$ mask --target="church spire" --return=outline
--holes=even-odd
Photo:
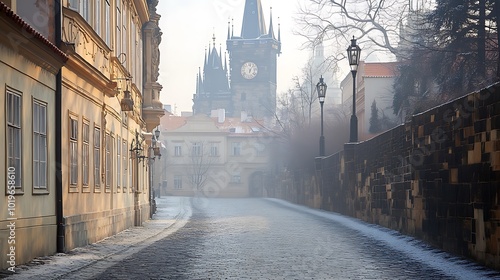
[[[246,0],[244,13],[243,18],[242,26],[241,37],[245,39],[253,39],[258,38],[262,35],[265,35],[267,31],[266,29],[264,17],[262,10],[261,0]]]
[[[274,32],[273,22],[272,11],[272,7],[270,7],[270,19],[268,35],[270,38],[275,39]]]

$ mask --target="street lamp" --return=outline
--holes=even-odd
[[[356,115],[356,76],[357,70],[359,63],[359,59],[361,50],[359,46],[356,44],[356,40],[353,35],[353,39],[351,41],[351,45],[347,49],[348,57],[352,75],[353,77],[353,99],[352,114],[350,122],[350,142],[358,142],[358,121]]]
[[[152,136],[150,148],[148,161],[149,167],[149,177],[150,175],[149,182],[149,190],[150,212],[150,218],[152,218],[153,214],[156,213],[156,203],[154,197],[153,188],[154,184],[153,167],[153,163],[156,157],[161,158],[160,149],[159,150],[159,145],[157,146],[160,133],[158,127]]]
[[[317,85],[316,84],[318,96],[321,108],[321,127],[320,146],[320,156],[325,156],[325,140],[323,132],[323,106],[326,94],[327,85],[325,84],[322,76],[321,76],[319,81]]]

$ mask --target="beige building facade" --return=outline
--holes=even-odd
[[[195,115],[191,117],[183,117],[170,115],[162,117],[161,132],[162,153],[161,164],[156,166],[154,180],[156,188],[155,192],[161,195],[196,196],[205,197],[238,197],[261,196],[265,194],[266,188],[264,178],[270,167],[270,150],[274,140],[257,121],[244,118],[227,118],[221,112],[218,116],[210,117],[203,115]]]
[[[156,14],[157,0],[107,0],[85,1],[76,0],[18,1],[0,2],[0,30],[7,35],[0,38],[0,82],[4,93],[0,99],[0,106],[4,111],[0,127],[5,144],[0,150],[0,180],[8,183],[3,187],[4,197],[0,209],[0,257],[2,269],[14,267],[36,257],[65,251],[97,241],[135,225],[140,225],[151,216],[151,200],[148,161],[151,142],[151,131],[158,126],[164,112],[159,97],[161,85],[157,82],[161,33],[158,24],[160,16]]]
[[[155,13],[156,1],[121,0],[115,1],[67,1],[63,7],[63,39],[69,59],[62,73],[62,135],[62,179],[64,238],[64,246],[67,250],[103,239],[134,225],[141,225],[150,215],[149,174],[145,165],[148,148],[147,134],[159,124],[159,117],[163,114],[162,105],[159,101],[161,86],[157,83],[159,54],[158,49],[160,32],[158,26],[159,15]]]
[[[55,21],[54,13],[46,12],[54,7],[54,1],[46,1],[46,6],[38,7],[27,5],[16,5],[16,1],[0,2],[0,58],[0,109],[0,134],[2,138],[0,150],[0,185],[2,196],[0,204],[0,269],[14,270],[17,264],[26,262],[36,257],[56,252],[56,194],[55,183],[57,179],[55,155],[56,145],[56,108],[57,74],[68,57],[56,47],[54,30],[48,27],[54,25]],[[40,21],[32,21],[37,14]]]

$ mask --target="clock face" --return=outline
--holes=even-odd
[[[246,79],[250,79],[248,80],[255,78],[258,72],[258,68],[256,64],[252,62],[247,62],[243,64],[241,68],[241,75]]]

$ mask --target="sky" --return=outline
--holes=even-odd
[[[161,15],[159,23],[163,35],[160,47],[160,71],[159,82],[163,87],[160,98],[163,104],[172,105],[173,114],[180,115],[181,111],[192,111],[192,97],[195,92],[198,68],[203,66],[205,51],[215,34],[217,48],[221,43],[223,52],[225,51],[225,42],[227,37],[228,21],[234,19],[234,35],[239,37],[241,30],[241,25],[244,9],[245,0],[160,0],[156,12]],[[278,19],[281,26],[282,53],[278,58],[278,69],[277,94],[284,92],[293,86],[292,77],[301,75],[301,70],[312,52],[302,48],[305,39],[293,34],[293,29],[296,28],[295,17],[299,6],[298,2],[304,2],[308,0],[261,0],[267,27],[269,26],[269,18],[270,10],[272,6],[273,20],[276,36]]]

